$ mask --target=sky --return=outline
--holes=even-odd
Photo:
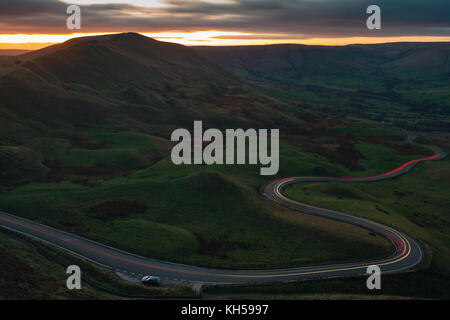
[[[285,43],[319,44],[324,45],[343,45],[353,43],[373,43],[407,41],[450,41],[450,0],[242,0],[34,0],[0,0],[0,49],[36,49],[55,43],[62,42],[76,36],[126,32],[137,32],[164,41],[176,42],[187,45],[239,45]],[[81,30],[68,30],[66,26],[67,8],[71,3],[81,7]],[[367,6],[377,4],[381,9],[381,30],[369,30],[366,26],[366,20],[369,16],[366,12]]]

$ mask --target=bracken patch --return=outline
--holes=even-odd
[[[147,205],[141,203],[135,200],[120,199],[118,200],[114,200],[104,201],[96,204],[90,207],[87,211],[87,213],[99,219],[104,221],[108,221],[116,217],[125,217],[134,214],[140,213],[144,213],[147,209]]]

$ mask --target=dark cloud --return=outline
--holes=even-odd
[[[450,0],[425,1],[421,0],[380,0],[375,2],[371,0],[238,0],[231,2],[220,3],[180,0],[167,0],[169,6],[164,8],[140,8],[127,4],[115,4],[82,6],[82,32],[112,32],[135,31],[139,32],[180,31],[222,30],[261,33],[279,33],[278,38],[303,37],[325,36],[330,37],[353,36],[398,36],[417,35],[450,36]],[[69,33],[65,26],[67,4],[56,0],[0,0],[0,33]],[[370,31],[365,27],[366,7],[375,3],[382,8],[382,30]],[[142,15],[131,14],[137,11]]]

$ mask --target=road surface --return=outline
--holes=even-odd
[[[342,264],[263,270],[231,270],[208,268],[173,263],[139,256],[129,253],[47,226],[16,216],[0,211],[0,227],[15,231],[44,241],[119,273],[126,274],[136,278],[147,274],[160,276],[163,280],[184,281],[207,283],[253,283],[287,281],[304,279],[358,275],[365,274],[368,266],[375,264],[380,266],[382,272],[392,272],[412,268],[422,260],[422,252],[418,244],[411,238],[389,227],[364,219],[330,210],[299,203],[289,199],[282,195],[281,190],[286,186],[293,183],[326,181],[341,182],[361,182],[376,181],[394,177],[405,173],[421,161],[442,159],[446,155],[438,149],[434,149],[436,155],[410,161],[396,169],[376,176],[353,178],[319,177],[294,177],[277,180],[270,183],[265,188],[264,195],[271,200],[275,201],[284,206],[304,213],[323,217],[360,226],[384,236],[392,242],[395,248],[391,256],[379,260]]]

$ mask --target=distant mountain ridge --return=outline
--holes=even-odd
[[[211,47],[203,46],[193,47],[196,51],[213,60],[221,66],[231,68],[238,72],[245,72],[256,77],[275,79],[277,75],[283,73],[284,79],[295,81],[307,77],[322,76],[351,75],[355,78],[369,74],[377,77],[377,73],[382,72],[389,76],[405,79],[416,77],[418,72],[423,77],[434,77],[439,76],[446,77],[450,76],[450,42],[437,42],[433,43],[395,43],[360,45],[334,46],[314,46],[291,44],[285,44],[254,46],[239,46]]]
[[[26,53],[30,51],[30,50],[12,49],[0,49],[0,56],[14,56]]]
[[[311,131],[320,115],[316,111],[327,111],[331,105],[325,101],[311,105],[307,94],[286,100],[256,89],[252,82],[303,90],[317,94],[320,99],[327,96],[341,105],[357,105],[359,109],[366,108],[359,100],[370,100],[375,95],[383,99],[410,106],[420,112],[442,112],[446,110],[447,99],[445,87],[449,81],[449,43],[400,43],[376,45],[354,45],[339,47],[284,45],[228,47],[190,47],[158,41],[133,32],[101,36],[75,38],[63,43],[12,57],[0,58],[0,144],[15,145],[37,135],[51,135],[93,125],[103,125],[141,130],[167,137],[173,128],[191,126],[194,120],[202,119],[207,126],[220,128],[247,127],[283,127],[286,132]],[[409,99],[409,88],[421,87],[426,80],[432,90],[439,86],[439,99],[430,103]],[[393,91],[400,83],[403,93]]]
[[[366,45],[328,46],[311,46],[291,44],[256,46],[212,47],[194,47],[195,51],[248,80],[267,94],[291,104],[314,111],[321,111],[340,116],[365,118],[398,126],[413,130],[440,131],[450,131],[450,42],[433,42],[429,43],[393,43]]]

